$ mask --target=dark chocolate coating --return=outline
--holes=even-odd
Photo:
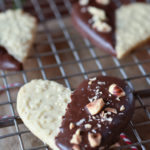
[[[93,81],[91,85],[88,84],[89,80],[85,80],[72,94],[71,97],[72,101],[68,104],[65,116],[63,118],[62,124],[60,128],[60,131],[55,140],[56,140],[56,145],[58,146],[60,150],[71,150],[73,145],[74,144],[70,144],[70,141],[72,137],[76,130],[80,128],[81,130],[82,141],[80,145],[81,150],[98,150],[101,146],[105,146],[105,148],[115,143],[118,139],[120,134],[125,128],[131,119],[132,116],[134,111],[134,101],[132,91],[126,83],[122,80],[115,78],[112,77],[98,76],[95,81]],[[102,111],[99,113],[93,116],[88,113],[86,108],[84,107],[90,102],[89,99],[94,97],[96,96],[96,99],[101,98],[103,98],[105,105]],[[95,148],[91,148],[88,141],[88,132],[96,133],[100,133],[102,136],[102,141],[100,146]],[[110,94],[108,90],[109,86],[114,83],[116,84],[123,89],[126,94],[122,97],[120,97],[120,102],[119,99],[118,101],[116,96]],[[107,114],[107,118],[105,121],[100,115],[100,113],[107,107],[111,108],[115,108],[117,110],[117,114],[111,113],[112,114]],[[92,128],[88,130],[83,126],[86,124],[91,124]],[[69,124],[71,123],[75,124],[75,129],[74,127],[71,131],[69,128]],[[123,104],[126,110],[120,111],[120,108]],[[108,120],[112,117],[112,121]]]
[[[101,5],[95,2],[95,0],[89,0],[89,4],[86,6],[80,6],[78,2],[73,5],[72,12],[72,17],[73,23],[76,28],[83,36],[87,38],[96,46],[102,50],[103,50],[115,56],[116,56],[115,45],[116,41],[115,36],[115,11],[119,6],[114,3],[115,2],[111,0],[109,4],[104,6],[105,5]],[[103,9],[106,13],[107,19],[108,19],[107,23],[112,27],[112,31],[108,33],[105,33],[99,32],[95,29],[92,28],[92,24],[89,23],[89,20],[92,18],[92,14],[91,16],[88,11],[84,12],[80,11],[84,8],[86,8],[89,6],[93,6],[97,8]],[[132,2],[129,0],[119,0],[122,2],[119,4],[128,4]],[[145,2],[145,0],[136,0],[139,2]]]
[[[0,69],[5,70],[22,70],[22,64],[19,62],[12,56],[8,54],[5,48],[0,46]]]

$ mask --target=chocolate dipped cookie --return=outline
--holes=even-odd
[[[79,0],[79,1],[73,4],[72,13],[72,15],[73,23],[76,28],[83,36],[87,38],[95,45],[102,50],[103,50],[115,56],[117,56],[117,58],[122,58],[130,52],[139,46],[145,44],[149,39],[150,41],[150,27],[149,29],[150,23],[150,4],[145,2],[145,0],[139,0],[136,2],[132,3],[131,1],[127,0],[120,0],[120,3],[115,4],[115,1],[109,0]]]
[[[118,141],[120,133],[123,131],[131,119],[133,114],[134,108],[134,101],[132,91],[126,83],[122,80],[112,77],[97,76],[89,79],[82,82],[76,90],[72,92],[68,89],[57,83],[52,81],[34,80],[27,84],[23,86],[20,90],[18,94],[17,101],[17,109],[20,116],[26,126],[38,137],[44,142],[48,144],[52,149],[57,150],[93,150],[106,149],[116,142]]]
[[[31,49],[34,41],[37,28],[37,23],[36,18],[27,13],[20,9],[13,10],[9,9],[9,10],[0,13],[0,69],[7,70],[21,70],[22,68],[22,64],[28,56]]]
[[[0,46],[0,69],[5,70],[22,70],[22,63],[21,63],[14,58],[14,57],[9,54],[8,53],[4,47]]]

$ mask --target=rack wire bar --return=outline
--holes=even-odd
[[[46,35],[47,35],[48,40],[49,44],[51,47],[53,52],[56,53],[55,56],[55,58],[57,62],[57,64],[61,64],[61,61],[57,53],[57,51],[52,39],[52,38],[49,33],[48,35],[47,33],[46,30],[47,32],[47,27],[44,25]],[[38,2],[39,1],[33,0],[32,1],[32,3],[38,15],[41,22],[45,20],[44,16],[43,15],[42,11]],[[63,68],[64,67],[59,66],[61,67],[59,67],[62,74],[62,76],[66,76],[66,74]],[[64,79],[66,84],[66,86],[70,88],[70,85],[67,79]]]
[[[4,11],[9,8],[13,8],[14,5],[25,10],[34,15],[38,18],[39,25],[38,36],[39,40],[37,39],[33,48],[33,53],[27,60],[27,65],[24,63],[24,70],[15,72],[0,71],[0,95],[1,93],[0,102],[0,149],[7,149],[2,142],[11,138],[12,142],[6,144],[12,144],[15,139],[17,144],[13,150],[49,150],[48,146],[36,139],[36,141],[30,131],[26,129],[16,111],[16,98],[18,90],[22,85],[35,78],[39,78],[55,80],[66,85],[70,89],[74,90],[82,80],[94,75],[100,74],[105,75],[109,75],[113,74],[115,76],[120,77],[126,81],[134,91],[136,102],[135,114],[126,131],[127,135],[133,140],[132,146],[136,146],[140,149],[145,150],[150,150],[150,137],[147,133],[147,131],[150,127],[150,104],[149,100],[150,96],[150,71],[149,67],[150,63],[150,45],[130,55],[128,61],[123,61],[102,52],[93,46],[88,39],[82,37],[77,33],[74,30],[70,17],[73,0],[25,0],[0,0],[0,11]],[[130,149],[130,146],[125,144],[117,149]],[[117,6],[121,5],[120,0],[113,0]],[[146,55],[145,59],[139,57],[142,51]],[[20,84],[13,86],[9,86],[15,82],[19,82]],[[31,139],[27,137],[31,134]],[[137,0],[132,0],[130,1],[134,2]],[[79,42],[82,41],[82,44]]]
[[[63,33],[66,39],[69,39],[67,40],[71,51],[72,50],[75,48],[75,47],[73,42],[70,37],[69,32],[67,30],[67,28],[66,28],[61,15],[54,1],[52,0],[48,0],[49,4],[49,5],[53,11],[56,18],[58,22],[60,27],[63,31]],[[80,63],[78,63],[80,69],[83,74],[85,79],[86,79],[88,78],[86,74],[85,75],[85,70],[82,64],[83,63],[78,62]],[[73,54],[77,62],[78,61],[80,60],[80,58],[77,52],[75,51],[73,51]]]

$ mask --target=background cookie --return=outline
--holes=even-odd
[[[121,58],[128,54],[129,52],[142,44],[143,44],[148,40],[150,40],[150,5],[145,3],[134,3],[132,4],[123,6],[116,11],[116,47],[117,57],[120,58]]]
[[[22,10],[18,9],[16,10],[8,10],[5,12],[1,12],[0,15],[0,45],[4,47],[10,55],[11,55],[17,60],[20,62],[23,62],[28,55],[30,49],[33,43],[35,36],[37,25],[35,17],[33,17],[27,13],[24,13]]]
[[[149,17],[150,11],[150,5],[146,3],[140,3],[146,1],[142,0],[139,2],[131,3],[131,1],[122,0],[121,2],[121,6],[115,5],[116,4],[112,1],[104,1],[105,3],[102,1],[96,0],[87,0],[89,1],[80,0],[79,2],[75,3],[72,9],[72,14],[73,24],[82,35],[87,38],[95,45],[100,49],[101,49],[112,54],[113,55],[117,56],[118,59],[122,58],[126,55],[132,50],[135,50],[135,48],[147,42],[150,38],[150,15]]]

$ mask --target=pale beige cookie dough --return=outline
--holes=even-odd
[[[19,9],[15,10],[8,10],[5,12],[1,12],[0,15],[0,45],[4,47],[10,55],[11,55],[17,60],[20,62],[23,62],[28,55],[29,52],[34,41],[35,36],[37,28],[37,23],[36,18],[26,13]]]
[[[33,80],[25,85],[21,88],[18,94],[17,101],[17,109],[20,116],[24,123],[32,132],[35,135],[40,139],[47,144],[54,150],[58,150],[58,149],[55,143],[55,138],[57,135],[59,131],[59,127],[61,126],[62,118],[62,117],[65,113],[66,107],[67,109],[67,104],[72,100],[70,99],[71,91],[67,88],[63,87],[62,85],[55,82],[46,80],[47,81],[41,80]]]
[[[116,12],[116,47],[117,57],[120,58],[124,57],[126,55],[132,50],[133,50],[140,45],[145,43],[146,41],[150,39],[150,4],[142,3],[132,3],[134,4],[125,5],[119,8]]]

